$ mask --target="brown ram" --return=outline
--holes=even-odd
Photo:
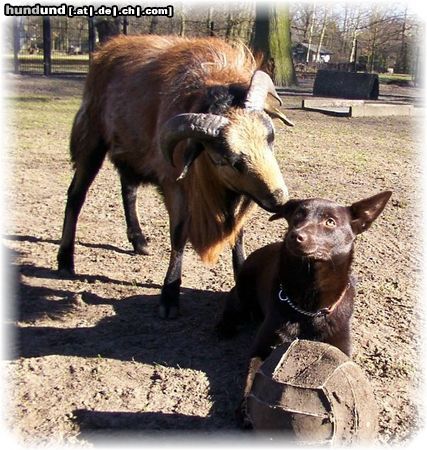
[[[187,39],[175,37],[147,36],[128,37],[120,36],[110,41],[95,54],[85,85],[82,104],[75,118],[72,130],[70,149],[75,171],[68,193],[62,238],[58,254],[58,266],[61,271],[74,273],[74,248],[77,220],[88,189],[100,168],[107,153],[120,174],[128,237],[136,253],[147,254],[147,242],[141,230],[136,210],[136,195],[139,184],[152,183],[158,186],[163,194],[170,221],[171,253],[169,266],[161,293],[160,313],[164,318],[177,315],[183,251],[188,239],[205,263],[214,263],[226,244],[232,247],[234,272],[236,273],[244,259],[242,226],[254,201],[269,212],[286,202],[287,189],[272,150],[274,129],[269,115],[292,125],[270,102],[280,100],[268,75],[258,69],[252,54],[242,45],[230,45],[219,39]]]

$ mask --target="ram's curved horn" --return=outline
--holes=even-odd
[[[268,94],[272,95],[282,106],[282,101],[278,95],[275,88],[272,80],[268,74],[260,70],[256,70],[253,74],[248,92],[246,97],[245,104],[245,108],[263,111],[267,98]]]
[[[195,113],[183,113],[175,116],[168,120],[162,127],[160,133],[160,148],[165,158],[173,165],[173,152],[179,142],[185,139],[190,138],[201,140],[214,140],[218,138],[223,128],[229,123],[229,119],[215,114]],[[193,157],[191,161],[188,160],[184,162],[188,168],[200,152],[192,152]]]

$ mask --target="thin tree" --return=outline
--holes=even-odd
[[[406,41],[407,19],[408,7],[406,6],[404,13],[403,20],[402,18],[401,38],[400,53],[399,51],[398,63],[396,64],[398,72],[403,73],[409,73],[408,60],[408,46]]]
[[[250,28],[252,13],[252,6],[251,3],[243,5],[239,15],[236,33],[238,38],[244,41],[247,41],[250,34]]]
[[[349,12],[349,8],[347,2],[344,6],[344,16],[343,21],[342,38],[341,53],[345,55],[347,47],[348,41],[348,31],[349,16],[348,18]]]
[[[232,37],[234,33],[234,23],[233,12],[230,5],[230,7],[227,16],[226,27],[226,31],[225,36],[226,40],[230,40]]]
[[[211,35],[211,24],[213,16],[213,8],[211,5],[208,10],[208,14],[206,22],[206,31],[208,35]]]
[[[153,16],[150,23],[149,34],[156,34],[158,29],[159,21],[159,20],[158,16]]]
[[[186,27],[186,23],[185,10],[184,4],[181,5],[180,16],[180,23],[179,36],[183,37],[184,36],[185,36]]]
[[[316,57],[316,62],[320,62],[320,56],[324,38],[326,30],[328,15],[328,8],[325,7],[321,31],[317,48]]]
[[[316,18],[316,6],[317,5],[313,4],[311,16],[309,32],[308,33],[308,45],[307,49],[306,62],[309,63],[310,61],[310,54],[312,43],[314,31],[314,27]]]
[[[356,62],[356,57],[357,39],[359,31],[359,29],[362,13],[361,8],[359,7],[356,14],[354,22],[352,35],[351,42],[351,49],[349,59],[349,63]]]

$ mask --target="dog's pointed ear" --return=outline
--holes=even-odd
[[[392,191],[385,191],[378,194],[352,204],[349,208],[351,216],[351,226],[355,234],[360,234],[368,229],[376,218],[380,215],[392,194]]]
[[[279,207],[276,213],[272,215],[269,219],[269,221],[272,221],[283,218],[287,220],[288,221],[299,204],[300,204],[301,200],[294,199],[290,199],[292,200],[287,201],[283,206]]]

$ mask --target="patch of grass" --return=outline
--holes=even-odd
[[[380,83],[391,84],[401,84],[410,83],[412,80],[412,76],[409,74],[395,74],[383,73],[378,75]]]
[[[19,131],[39,129],[45,131],[55,131],[58,127],[65,126],[70,127],[74,116],[80,104],[80,97],[64,97],[60,98],[52,96],[36,94],[22,95],[18,94],[6,97],[6,105]]]
[[[79,55],[57,54],[53,53],[51,57],[53,61],[57,60],[58,61],[72,61],[76,64],[82,63],[83,64],[87,64],[89,59],[89,54],[83,55]],[[43,54],[39,54],[28,55],[18,55],[18,60],[23,63],[36,62],[43,62]],[[13,61],[13,55],[10,54],[2,56],[4,61]]]
[[[36,90],[31,92],[26,85],[24,90],[19,89],[14,92],[8,92],[5,103],[8,119],[8,135],[11,145],[10,159],[16,164],[21,161],[25,164],[32,159],[34,161],[44,160],[47,167],[56,172],[59,162],[65,158],[68,160],[68,145],[71,128],[74,116],[79,107],[81,99],[81,93],[78,95],[58,96],[56,92]],[[57,180],[61,180],[66,172],[55,173]]]

